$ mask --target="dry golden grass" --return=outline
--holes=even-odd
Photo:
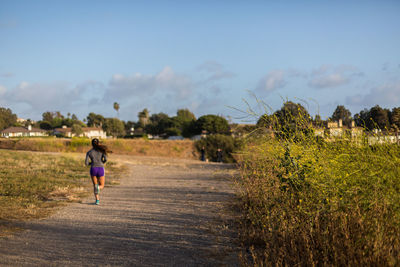
[[[194,142],[190,140],[180,140],[178,141],[162,140],[130,139],[109,139],[101,141],[106,145],[116,154],[155,156],[185,158],[191,159],[198,158],[197,153],[194,147]],[[91,148],[90,139],[84,138],[61,139],[57,138],[24,138],[8,139],[0,138],[0,148],[7,149],[35,151],[58,152],[85,152]]]
[[[0,232],[4,233],[13,228],[12,222],[17,221],[44,217],[51,213],[56,207],[71,201],[77,201],[91,192],[91,182],[88,172],[88,167],[84,166],[84,159],[76,156],[78,155],[50,155],[43,153],[37,153],[29,152],[0,150],[0,156],[2,160],[0,162]],[[116,178],[120,172],[124,171],[123,167],[116,167],[111,161],[107,167],[111,184],[117,183]]]

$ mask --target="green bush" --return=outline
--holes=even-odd
[[[91,140],[88,138],[74,137],[71,139],[70,146],[75,148],[78,147],[82,147],[91,146]]]
[[[236,162],[232,154],[240,149],[242,145],[242,141],[240,139],[225,135],[216,134],[214,135],[210,135],[198,141],[196,141],[195,145],[196,149],[200,152],[202,147],[204,147],[206,154],[206,158],[212,161],[217,161],[217,149],[221,147],[223,154],[223,161],[229,163]]]

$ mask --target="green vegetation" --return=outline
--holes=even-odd
[[[282,112],[268,116],[269,121],[274,137],[264,135],[248,139],[239,160],[241,175],[237,182],[240,190],[240,205],[242,217],[240,221],[242,245],[251,252],[242,254],[243,263],[259,266],[355,266],[398,266],[400,261],[400,147],[395,144],[371,146],[351,142],[342,139],[328,142],[314,136],[308,127],[310,118],[299,108],[291,111],[282,116]]]
[[[103,126],[103,130],[106,131],[107,135],[116,137],[120,137],[125,135],[125,130],[124,123],[120,120],[116,118],[106,118],[104,123]]]
[[[207,115],[200,117],[196,122],[196,126],[198,133],[201,133],[201,130],[204,130],[211,134],[230,134],[230,128],[228,123],[226,119],[220,116],[214,115]]]
[[[204,131],[210,134],[230,134],[230,127],[226,119],[220,116],[214,115],[206,115],[196,119],[195,115],[188,109],[178,109],[176,115],[171,117],[164,113],[154,114],[150,115],[150,111],[146,108],[138,113],[138,121],[123,121],[117,118],[106,118],[101,115],[90,112],[87,117],[80,121],[75,114],[68,113],[66,117],[59,111],[47,111],[42,114],[42,120],[35,122],[28,119],[21,124],[17,122],[17,115],[13,114],[11,110],[0,107],[0,131],[11,126],[23,126],[27,127],[28,125],[45,130],[51,135],[56,128],[60,128],[64,126],[72,128],[71,131],[73,135],[78,136],[84,133],[83,127],[96,127],[101,128],[105,131],[107,135],[120,138],[130,138],[147,136],[147,134],[157,136],[157,138],[167,138],[171,136],[181,136],[189,138],[202,133]],[[113,107],[119,116],[120,105],[115,101]],[[63,133],[57,133],[57,137],[65,137]]]
[[[60,113],[62,112],[57,111],[53,112],[47,111],[42,114],[42,120],[36,123],[36,126],[42,128],[40,129],[49,130],[57,128],[61,128],[63,126],[71,127],[74,125],[83,127],[87,126],[84,123],[79,120],[75,114],[72,114],[72,116],[68,113],[67,117],[66,117]]]
[[[217,149],[221,147],[223,154],[223,162],[230,163],[235,162],[233,155],[233,153],[241,149],[243,143],[241,139],[232,137],[226,135],[216,134],[214,135],[210,135],[205,138],[203,138],[195,143],[195,147],[199,152],[203,147],[205,148],[206,158],[212,161],[217,161]]]
[[[154,135],[165,136],[165,137],[172,136],[178,136],[191,137],[197,133],[194,127],[196,120],[195,115],[187,109],[178,109],[176,116],[170,117],[164,113],[160,113],[151,115],[144,129],[146,133]],[[139,113],[139,121],[143,121],[142,120]],[[141,127],[141,124],[138,125]]]
[[[338,105],[334,112],[333,113],[330,119],[333,121],[339,121],[340,118],[345,126],[350,124],[352,119],[351,116],[351,112],[342,105]]]
[[[67,142],[66,145],[68,145],[73,148],[76,148],[83,147],[87,148],[91,146],[91,140],[87,138],[84,138],[75,137],[71,138],[70,142]]]
[[[12,113],[11,109],[7,108],[0,107],[0,130],[2,130],[11,126],[15,124],[17,120],[17,115]]]

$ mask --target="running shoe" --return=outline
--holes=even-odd
[[[98,201],[97,199],[95,202],[95,205],[99,205],[100,203],[99,199]]]

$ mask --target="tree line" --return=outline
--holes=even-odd
[[[60,111],[47,111],[42,114],[42,119],[36,122],[34,122],[29,119],[22,123],[17,123],[17,115],[12,112],[11,109],[0,107],[0,130],[13,126],[26,126],[31,125],[34,127],[49,131],[65,126],[72,128],[72,132],[78,134],[82,133],[82,127],[93,127],[102,128],[109,136],[120,137],[131,137],[135,135],[141,136],[150,134],[159,136],[162,138],[166,138],[170,136],[177,136],[190,137],[200,134],[204,131],[211,134],[230,134],[230,127],[228,122],[224,117],[210,114],[196,118],[194,114],[188,109],[178,109],[176,115],[171,117],[164,113],[159,113],[151,114],[146,108],[139,112],[137,121],[124,121],[117,118],[107,118],[102,115],[91,112],[81,122],[75,114],[67,113],[66,117]],[[118,112],[119,108],[118,104],[114,102],[114,109]]]
[[[137,121],[124,121],[117,118],[107,118],[102,115],[91,112],[83,120],[79,120],[77,116],[69,113],[65,116],[58,111],[47,111],[42,114],[42,119],[34,123],[29,119],[22,123],[17,123],[17,115],[12,112],[10,108],[0,107],[0,131],[11,126],[25,126],[30,125],[45,130],[50,131],[63,126],[71,127],[73,132],[77,134],[82,133],[82,127],[98,127],[103,129],[109,136],[122,137],[131,137],[135,135],[141,136],[150,134],[164,138],[171,136],[177,136],[190,137],[200,134],[204,131],[211,134],[230,134],[231,130],[228,122],[224,117],[210,114],[196,118],[194,114],[188,109],[178,109],[176,115],[170,116],[162,112],[153,114],[146,108],[141,111],[137,114]],[[365,109],[352,116],[351,112],[343,105],[338,105],[328,120],[335,121],[342,120],[344,125],[350,125],[351,121],[354,121],[356,126],[363,127],[368,130],[379,129],[396,132],[400,129],[400,107],[396,107],[392,109],[383,108],[377,105],[369,109]],[[257,122],[257,127],[271,127],[275,124],[284,125],[288,129],[295,127],[299,127],[302,123],[308,124],[311,122],[315,125],[322,125],[324,122],[318,114],[312,117],[304,106],[299,103],[295,103],[291,101],[286,101],[280,109],[271,114],[265,114],[260,117]],[[114,108],[118,113],[119,107],[118,103],[114,103]]]
[[[327,121],[337,121],[342,120],[344,126],[350,126],[352,121],[354,121],[355,126],[362,127],[368,130],[380,129],[385,131],[396,132],[400,129],[400,107],[396,107],[392,109],[383,108],[377,105],[369,109],[364,109],[353,116],[349,110],[343,105],[338,105]],[[280,109],[271,114],[265,114],[260,117],[257,122],[257,126],[262,127],[273,127],[277,124],[282,125],[288,129],[292,127],[298,127],[303,124],[305,126],[312,123],[316,126],[322,126],[324,122],[318,114],[313,117],[310,115],[305,107],[299,103],[295,103],[291,101],[286,101]]]

